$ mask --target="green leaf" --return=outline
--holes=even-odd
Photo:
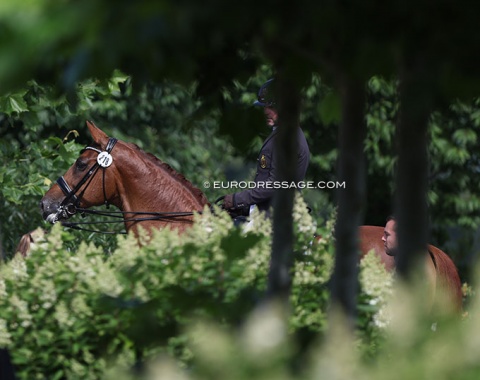
[[[340,99],[337,93],[333,92],[329,92],[323,99],[320,103],[318,107],[318,112],[320,117],[324,124],[329,124],[336,123],[340,122],[341,118],[341,104]]]
[[[262,238],[261,236],[256,234],[250,233],[246,235],[242,234],[241,229],[236,229],[230,234],[222,238],[220,245],[221,248],[227,253],[228,257],[233,258],[243,257],[247,251],[260,241]]]
[[[477,135],[475,131],[471,129],[458,129],[454,131],[453,135],[453,139],[462,145],[472,144],[476,143],[477,139]]]
[[[14,94],[8,95],[4,97],[0,98],[0,104],[2,111],[8,115],[15,113],[19,113],[18,114],[29,111],[28,105],[24,99],[26,92],[25,91]]]

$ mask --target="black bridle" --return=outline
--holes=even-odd
[[[104,204],[108,207],[109,205],[106,192],[105,183],[105,175],[106,169],[110,166],[113,161],[111,153],[117,142],[116,138],[110,138],[104,151],[88,146],[83,150],[92,150],[98,153],[97,159],[95,163],[82,178],[73,189],[68,184],[62,175],[58,178],[57,183],[65,196],[59,207],[57,212],[48,220],[54,224],[61,219],[67,219],[80,211],[81,215],[90,214],[110,217],[118,220],[113,220],[98,222],[69,222],[61,221],[62,226],[84,231],[111,234],[121,233],[125,234],[125,231],[121,232],[102,231],[81,227],[81,225],[89,225],[101,223],[109,224],[113,223],[150,221],[157,220],[172,222],[193,222],[189,219],[183,218],[193,216],[195,212],[152,212],[132,211],[128,212],[124,211],[102,211],[80,208],[79,206],[84,193],[100,168],[103,172],[103,178],[102,183],[104,199]],[[82,191],[79,193],[80,188],[85,185]],[[128,213],[132,217],[125,217]],[[201,214],[201,211],[196,212]]]
[[[107,144],[105,152],[93,147],[87,146],[81,153],[86,150],[92,150],[98,153],[97,159],[95,163],[82,178],[73,189],[67,183],[63,176],[59,177],[56,181],[65,196],[64,200],[61,203],[55,216],[56,220],[50,220],[55,223],[60,217],[66,219],[75,214],[79,209],[80,202],[86,190],[93,179],[99,168],[103,168],[103,186],[104,202],[106,206],[108,203],[105,187],[105,171],[114,160],[110,154],[118,140],[114,138],[110,138]],[[85,184],[86,184],[81,193],[77,196],[80,189]]]

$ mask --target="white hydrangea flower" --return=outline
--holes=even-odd
[[[383,265],[379,257],[372,250],[363,258],[360,264],[360,271],[359,275],[361,286],[363,291],[369,298],[367,302],[371,305],[379,308],[373,317],[373,323],[380,328],[384,328],[388,325],[390,320],[388,309],[388,301],[389,301],[393,291],[393,274],[387,271]]]
[[[53,281],[43,280],[44,281],[39,281],[39,289],[43,289],[39,295],[39,299],[44,302],[44,305],[49,304],[50,306],[56,302],[57,298],[57,294],[56,290],[55,285]],[[48,307],[43,306],[46,308]]]
[[[317,227],[316,223],[313,219],[309,212],[307,205],[304,200],[300,193],[296,192],[295,197],[293,211],[293,220],[296,225],[299,233],[313,236],[315,234]]]
[[[71,312],[66,305],[65,302],[62,301],[57,304],[55,309],[54,316],[60,326],[70,327],[73,326],[74,322],[74,318],[73,317],[74,313]]]
[[[21,299],[16,295],[12,295],[10,298],[10,304],[16,312],[17,319],[21,325],[23,327],[27,327],[31,325],[33,318],[29,311],[28,305],[27,302]]]
[[[12,343],[11,339],[11,335],[8,330],[7,323],[4,319],[0,319],[0,347],[7,347]]]
[[[29,275],[28,275],[26,263],[24,258],[19,255],[16,255],[10,262],[9,269],[12,275],[13,275],[13,279],[20,280],[28,278]]]
[[[80,295],[76,295],[73,299],[71,303],[71,311],[74,316],[78,316],[79,318],[90,317],[93,315],[91,308],[87,305],[84,297]]]
[[[99,271],[95,279],[96,284],[101,293],[103,293],[112,297],[116,297],[120,296],[123,291],[123,287],[119,282],[114,271],[106,269]]]
[[[7,297],[7,292],[6,285],[4,280],[0,279],[0,298],[4,298]]]

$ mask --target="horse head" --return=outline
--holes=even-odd
[[[153,155],[145,152],[134,144],[123,142],[108,136],[91,122],[86,122],[94,143],[83,150],[76,161],[63,176],[61,176],[42,198],[40,205],[44,219],[52,223],[66,220],[78,211],[85,213],[87,208],[104,204],[111,204],[119,208],[119,212],[110,212],[108,216],[116,217],[118,221],[123,221],[128,232],[131,228],[135,231],[141,226],[148,230],[169,227],[183,231],[192,223],[194,212],[201,212],[208,202],[204,194],[179,173]],[[118,220],[118,213],[123,214],[123,219]],[[75,224],[69,222],[69,227]],[[95,213],[95,209],[88,212]]]
[[[114,174],[116,170],[116,165],[111,153],[116,143],[116,139],[109,138],[106,134],[92,123],[87,121],[87,126],[93,139],[93,144],[83,149],[79,157],[63,176],[49,189],[40,202],[43,217],[46,221],[54,223],[60,220],[65,220],[75,214],[78,208],[87,208],[105,203],[111,203],[116,193]]]

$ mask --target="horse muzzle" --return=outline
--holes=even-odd
[[[40,203],[40,207],[42,211],[42,216],[44,220],[52,224],[54,224],[61,220],[66,220],[76,213],[76,208],[74,204],[69,204],[63,205],[57,202],[50,202],[47,200],[43,199]]]

